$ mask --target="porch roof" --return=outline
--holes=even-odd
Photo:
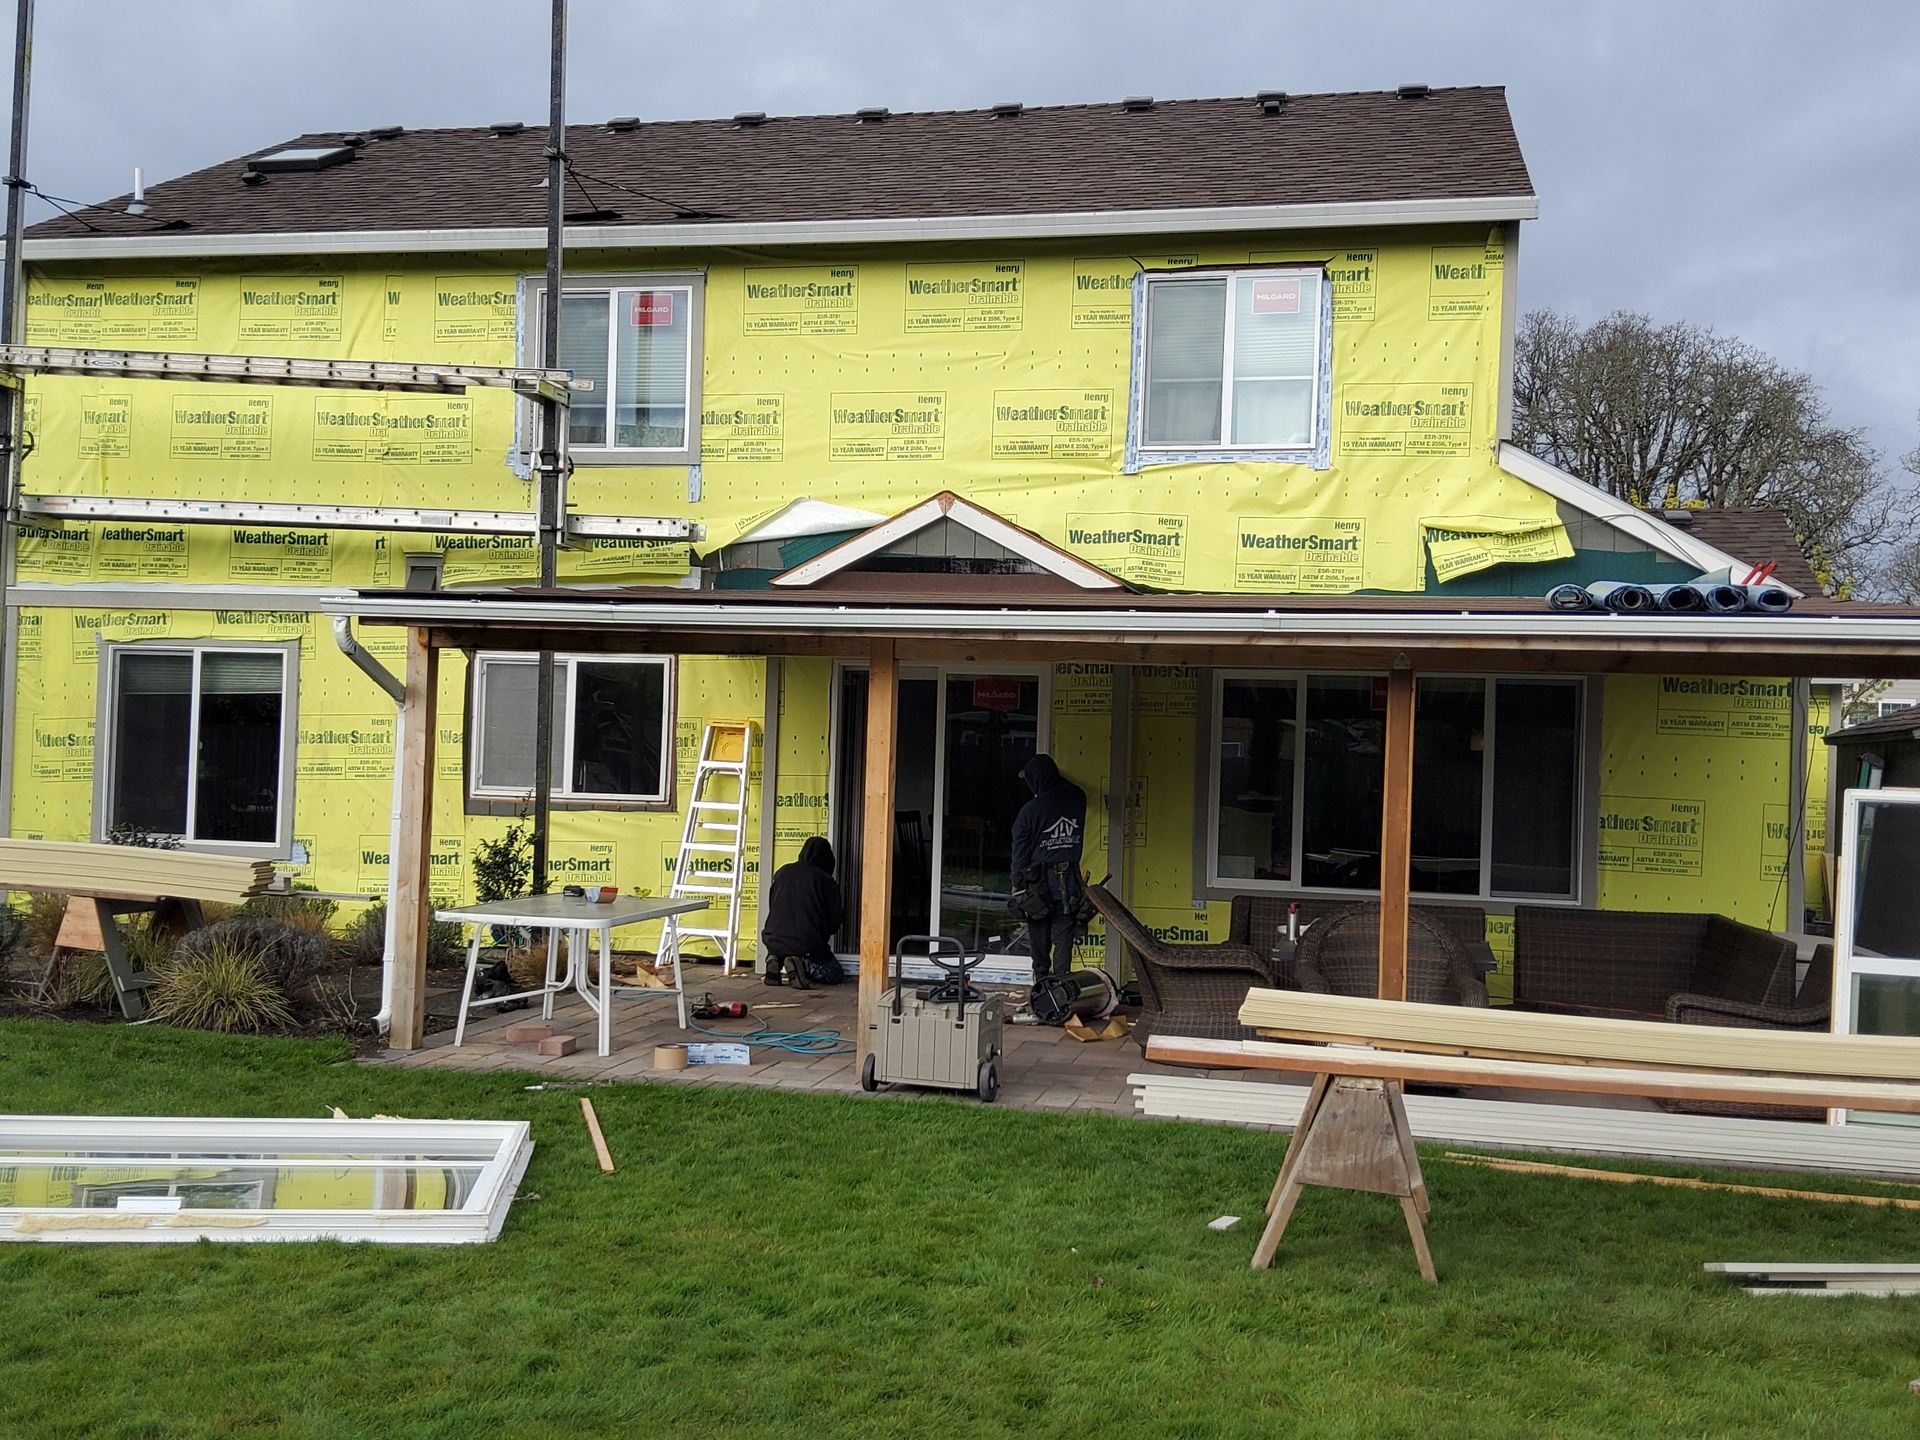
[[[1521,597],[1185,595],[1066,594],[1013,600],[967,594],[964,583],[910,593],[704,592],[650,588],[410,592],[368,591],[332,597],[319,606],[326,613],[426,629],[434,647],[865,657],[873,640],[894,640],[901,660],[982,658],[1191,665],[1304,665],[1340,669],[1379,669],[1404,662],[1417,669],[1454,670],[1500,668],[1564,672],[1725,673],[1807,676],[1854,672],[1888,678],[1920,677],[1920,607],[1807,598],[1785,616],[1668,614],[1634,616],[1550,611],[1542,600]]]

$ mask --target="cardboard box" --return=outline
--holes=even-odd
[[[751,1061],[751,1048],[744,1044],[711,1042],[705,1043],[696,1042],[685,1044],[688,1066],[725,1064],[730,1065],[749,1065]]]

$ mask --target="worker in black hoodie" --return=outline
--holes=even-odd
[[[1033,795],[1014,818],[1011,850],[1012,908],[1027,924],[1034,982],[1069,972],[1084,888],[1081,866],[1085,835],[1086,796],[1082,788],[1062,776],[1050,756],[1039,753],[1022,768],[1021,777]]]
[[[843,898],[834,876],[835,858],[828,839],[815,835],[804,841],[798,859],[778,869],[771,883],[761,939],[767,985],[780,985],[784,978],[796,988],[809,988],[811,983],[839,984],[845,975],[832,947],[832,939],[844,919]]]

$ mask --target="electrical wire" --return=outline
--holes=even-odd
[[[804,1056],[833,1056],[854,1054],[856,1047],[845,1039],[838,1030],[822,1029],[788,1032],[772,1030],[764,1018],[749,1016],[749,1021],[759,1028],[743,1032],[714,1029],[690,1018],[687,1027],[703,1034],[756,1048],[773,1049]]]
[[[91,230],[99,230],[76,212],[76,208],[141,220],[166,228],[177,227],[180,222],[151,214],[130,214],[123,208],[80,201],[52,195],[31,182],[23,182],[22,187],[26,192],[52,205]]]
[[[694,219],[727,219],[734,218],[724,213],[707,211],[604,177],[586,174],[567,160],[565,167],[568,175],[578,183],[586,180],[644,198],[673,210],[679,218]],[[582,184],[583,194],[586,187]]]

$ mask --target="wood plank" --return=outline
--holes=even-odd
[[[1920,1278],[1920,1264],[1903,1263],[1787,1262],[1708,1262],[1702,1266],[1704,1272],[1729,1275],[1794,1279]]]
[[[893,641],[876,639],[871,645],[868,684],[862,846],[860,953],[857,1012],[854,1023],[858,1051],[856,1064],[863,1064],[874,1048],[869,1024],[886,987],[891,917],[892,855],[895,837],[894,815],[899,666]]]
[[[1378,997],[1384,1001],[1404,1001],[1407,997],[1407,962],[1416,681],[1412,668],[1398,664],[1388,674],[1383,748]]]
[[[1255,988],[1239,1011],[1242,1024],[1279,1038],[1338,1042],[1449,1055],[1603,1063],[1614,1067],[1640,1065],[1841,1078],[1897,1080],[1920,1076],[1920,1039],[1885,1036],[1859,1036],[1526,1013],[1505,1008],[1474,1008],[1365,999]]]
[[[1562,1065],[1549,1062],[1435,1055],[1416,1052],[1155,1036],[1148,1040],[1146,1059],[1163,1063],[1386,1078],[1445,1085],[1480,1085],[1579,1093],[1647,1096],[1654,1098],[1844,1107],[1899,1113],[1920,1113],[1920,1084],[1651,1068],[1633,1069]]]
[[[1450,1152],[1443,1157],[1453,1163],[1515,1174],[1592,1180],[1622,1184],[1646,1184],[1664,1187],[1746,1194],[1774,1198],[1789,1198],[1821,1203],[1864,1205],[1870,1207],[1920,1210],[1920,1199],[1886,1196],[1863,1195],[1705,1181],[1698,1179],[1515,1160]]]
[[[417,1050],[423,1037],[428,933],[432,918],[429,888],[434,777],[433,764],[438,692],[438,652],[429,645],[426,630],[414,626],[407,631],[405,695],[399,720],[402,732],[400,743],[401,790],[398,843],[390,862],[395,868],[395,933],[389,1045],[394,1050]]]
[[[580,1100],[583,1117],[589,1132],[601,1173],[613,1174],[616,1168],[603,1134],[595,1109],[590,1099],[583,1096]]]

